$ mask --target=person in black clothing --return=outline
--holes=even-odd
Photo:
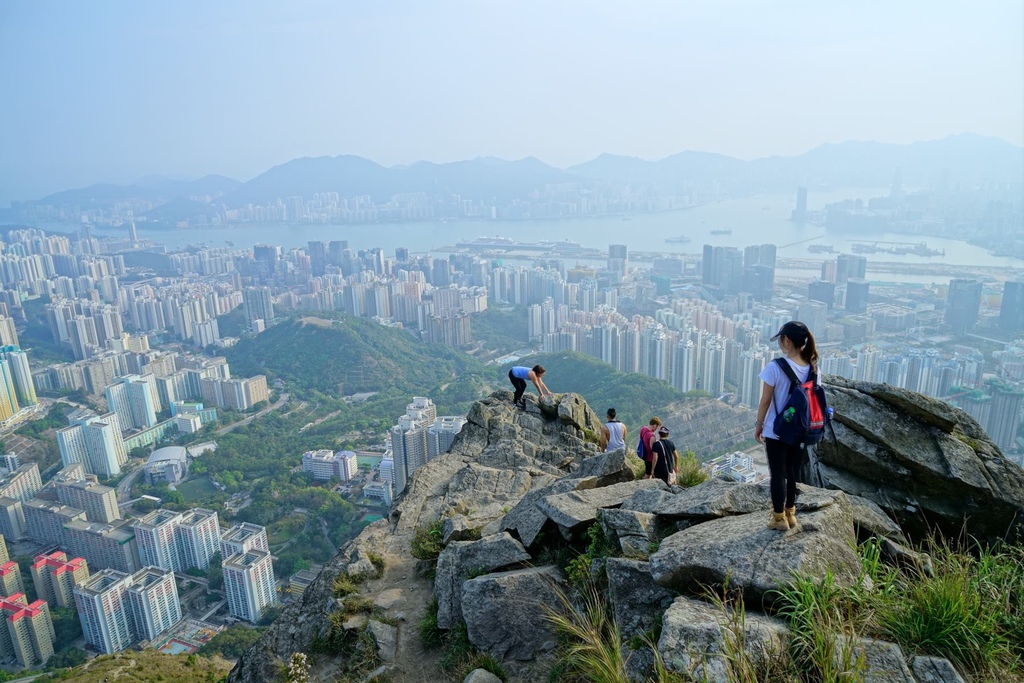
[[[676,448],[673,442],[668,438],[670,431],[666,426],[661,426],[658,431],[659,439],[653,443],[652,449],[653,453],[652,461],[648,465],[649,473],[653,472],[653,476],[662,480],[668,485],[670,481],[670,476],[676,472]]]

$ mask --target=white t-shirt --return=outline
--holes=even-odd
[[[763,437],[774,439],[778,438],[773,429],[774,421],[777,414],[776,409],[781,410],[787,404],[791,388],[791,383],[782,368],[773,360],[760,372],[759,377],[766,384],[774,388],[773,400],[769,407],[766,415],[762,433]],[[809,365],[800,366],[789,358],[784,358],[793,370],[800,383],[806,382],[810,369]],[[820,385],[820,372],[816,381]]]

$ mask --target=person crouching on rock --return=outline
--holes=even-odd
[[[770,477],[770,487],[773,511],[768,525],[770,529],[785,531],[798,526],[795,504],[797,471],[802,457],[802,451],[800,445],[789,445],[778,439],[773,427],[778,410],[785,407],[789,400],[791,384],[785,372],[778,363],[772,359],[759,374],[763,384],[755,426],[755,439],[765,445]],[[790,321],[785,323],[771,340],[777,342],[786,362],[801,383],[805,382],[811,370],[817,375],[816,364],[818,357],[814,337],[804,323],[797,321]]]
[[[524,366],[515,366],[509,370],[509,378],[515,390],[514,398],[513,402],[516,407],[525,410],[525,403],[524,394],[527,388],[526,381],[528,379],[533,383],[537,390],[539,397],[542,398],[546,395],[553,395],[544,383],[542,378],[546,371],[544,367],[540,365],[535,365],[532,369]]]

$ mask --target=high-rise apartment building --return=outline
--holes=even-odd
[[[869,293],[870,283],[865,279],[851,277],[847,279],[846,290],[846,301],[845,306],[846,310],[855,313],[862,313],[866,311],[869,301]]]
[[[66,608],[74,606],[73,588],[84,581],[89,577],[88,563],[84,558],[78,557],[69,560],[64,551],[55,551],[49,554],[37,556],[31,567],[32,578],[37,596],[53,606]]]
[[[249,523],[241,523],[231,527],[220,536],[220,549],[222,560],[237,554],[243,554],[252,550],[269,550],[266,531],[265,527]]]
[[[134,530],[139,550],[139,555],[143,566],[152,566],[174,571],[184,571],[178,547],[175,528],[182,522],[182,513],[163,509],[158,509],[147,514],[134,523]]]
[[[18,593],[7,598],[0,599],[0,613],[3,617],[5,628],[0,628],[0,657],[6,660],[15,659],[23,668],[45,663],[54,652],[55,635],[49,608],[46,602],[38,599],[29,605],[24,594]]]
[[[260,620],[268,608],[276,602],[276,591],[271,556],[269,551],[254,549],[243,553],[238,553],[226,558],[222,564],[225,591],[228,601],[229,611],[232,616],[255,623]]]
[[[982,284],[979,280],[954,278],[950,281],[945,312],[945,323],[951,327],[956,334],[964,334],[970,331],[977,322],[979,315],[982,292]]]
[[[22,464],[0,480],[0,497],[7,497],[17,499],[25,503],[34,497],[42,488],[42,482],[37,463]]]
[[[1018,334],[1024,331],[1024,279],[1018,279],[1013,281],[1008,281],[1004,283],[1003,295],[1000,309],[999,322],[1000,329],[1012,334]]]
[[[106,387],[105,393],[109,409],[117,414],[120,426],[124,429],[145,429],[155,426],[157,422],[156,415],[160,408],[155,378],[152,374],[144,376],[131,375],[120,378],[118,382]]]
[[[99,484],[94,475],[85,475],[84,479],[57,481],[54,486],[59,501],[67,505],[84,510],[88,521],[93,522],[108,523],[121,518],[121,514],[118,506],[116,492],[114,488]]]
[[[16,562],[8,561],[0,565],[0,595],[8,597],[25,591],[24,584],[19,565]]]
[[[119,519],[107,524],[89,522],[84,519],[77,519],[65,524],[63,529],[67,548],[72,555],[84,557],[92,568],[111,568],[126,572],[135,572],[142,566],[135,534],[130,520]]]
[[[0,563],[4,563],[10,560],[9,553],[4,535],[0,534]]]
[[[137,639],[150,641],[173,626],[181,620],[182,614],[173,572],[169,570],[155,567],[145,567],[132,575],[126,594],[131,614],[134,633]]]
[[[836,284],[844,284],[851,278],[856,278],[865,279],[867,261],[866,257],[856,255],[844,254],[839,254],[836,260],[836,276],[835,280]]]
[[[186,570],[196,568],[205,571],[209,567],[211,558],[219,551],[220,528],[217,513],[210,509],[196,508],[183,513],[175,529],[175,533],[182,567]]]
[[[0,355],[0,421],[7,420],[20,410],[13,372],[11,366],[5,358]]]
[[[17,345],[7,345],[0,348],[0,354],[7,362],[14,384],[17,401],[21,407],[34,405],[38,402],[31,370],[27,356]]]
[[[466,423],[465,416],[442,416],[435,419],[428,429],[428,460],[431,460],[441,454],[449,451],[456,437]]]
[[[0,532],[6,538],[16,541],[24,538],[27,534],[23,505],[19,499],[4,496],[0,498]]]
[[[117,476],[127,461],[127,454],[121,434],[121,425],[116,413],[112,412],[97,416],[83,410],[69,415],[70,426],[57,431],[56,436],[63,463],[66,467],[76,463],[82,464],[88,473],[95,474],[105,479]]]
[[[243,290],[243,304],[247,322],[251,325],[254,320],[262,319],[267,326],[274,322],[274,313],[272,297],[269,287],[249,287]]]
[[[112,569],[105,569],[93,575],[73,589],[74,598],[86,643],[102,653],[112,654],[128,647],[134,642],[133,621],[127,594],[132,579],[130,574]]]

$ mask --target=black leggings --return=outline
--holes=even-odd
[[[509,372],[509,378],[515,390],[514,398],[514,402],[518,402],[522,397],[527,388],[527,384],[525,380],[514,376],[512,369]]]
[[[798,470],[802,456],[802,449],[798,446],[790,446],[777,439],[765,438],[765,444],[770,476],[770,491],[774,512],[782,513],[785,507],[791,507],[795,505],[797,493],[796,488]]]

